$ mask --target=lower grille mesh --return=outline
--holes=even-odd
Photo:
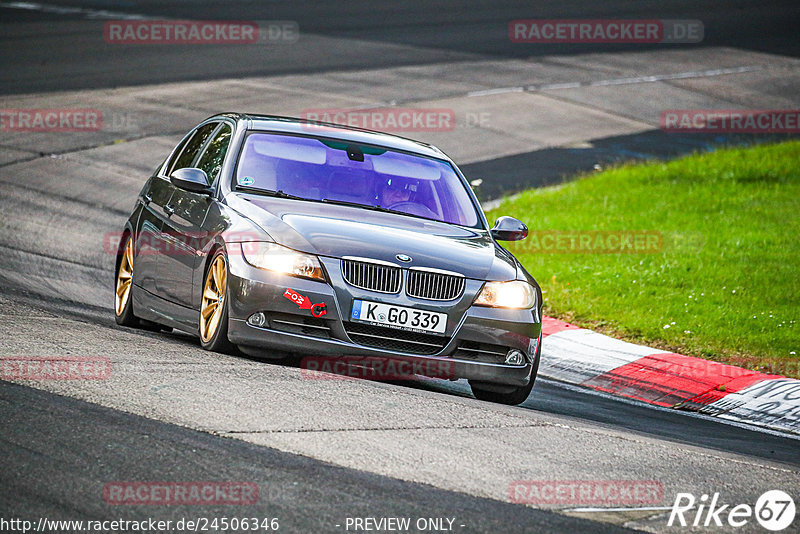
[[[423,355],[435,354],[443,350],[450,339],[446,337],[424,334],[357,323],[344,322],[346,332],[351,339],[355,343],[380,349]]]

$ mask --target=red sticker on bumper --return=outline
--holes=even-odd
[[[284,293],[284,297],[296,303],[301,310],[310,310],[312,315],[317,318],[324,316],[327,312],[325,303],[312,304],[311,300],[289,288],[288,287]]]

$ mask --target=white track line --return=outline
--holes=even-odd
[[[569,82],[510,87],[474,91],[467,93],[467,97],[476,97],[515,92],[537,92],[553,90],[573,89],[583,87],[593,87],[651,83],[673,80],[711,77],[752,72],[762,70],[764,66],[754,65],[738,67],[681,72],[677,73],[597,80],[585,82]]]
[[[20,9],[60,15],[79,15],[91,19],[105,19],[144,20],[150,17],[145,16],[119,12],[104,10],[46,4],[31,2],[5,2],[0,4],[0,8]]]
[[[611,508],[591,507],[567,509],[561,510],[561,512],[592,513],[601,512],[617,512],[640,511],[667,511],[672,509],[671,505],[666,507],[623,507]]]
[[[598,80],[586,82],[567,82],[522,86],[504,87],[468,92],[466,97],[478,97],[509,93],[528,92],[538,92],[552,90],[559,90],[586,87],[625,85],[694,78],[701,78],[744,73],[763,70],[764,66],[754,65],[738,67],[690,71],[668,74],[661,74],[644,76]],[[0,8],[22,9],[47,13],[69,15],[81,15],[89,19],[105,19],[148,20],[150,16],[103,10],[65,6],[33,2],[0,2]]]

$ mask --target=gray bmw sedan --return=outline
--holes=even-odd
[[[360,362],[379,360],[405,363],[412,373],[448,379],[468,379],[476,398],[515,405],[527,399],[536,377],[541,350],[541,289],[515,257],[497,242],[525,239],[528,227],[516,219],[501,216],[491,228],[470,186],[455,164],[436,147],[393,135],[323,123],[281,117],[228,113],[208,118],[188,133],[146,182],[120,237],[115,272],[115,313],[117,324],[131,327],[172,328],[198,335],[204,348],[224,352],[238,348],[245,353],[275,359],[293,354]]]

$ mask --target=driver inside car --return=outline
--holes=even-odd
[[[418,181],[412,179],[396,177],[392,177],[387,179],[384,183],[378,199],[381,207],[389,208],[400,203],[411,201],[413,194],[418,190]]]

